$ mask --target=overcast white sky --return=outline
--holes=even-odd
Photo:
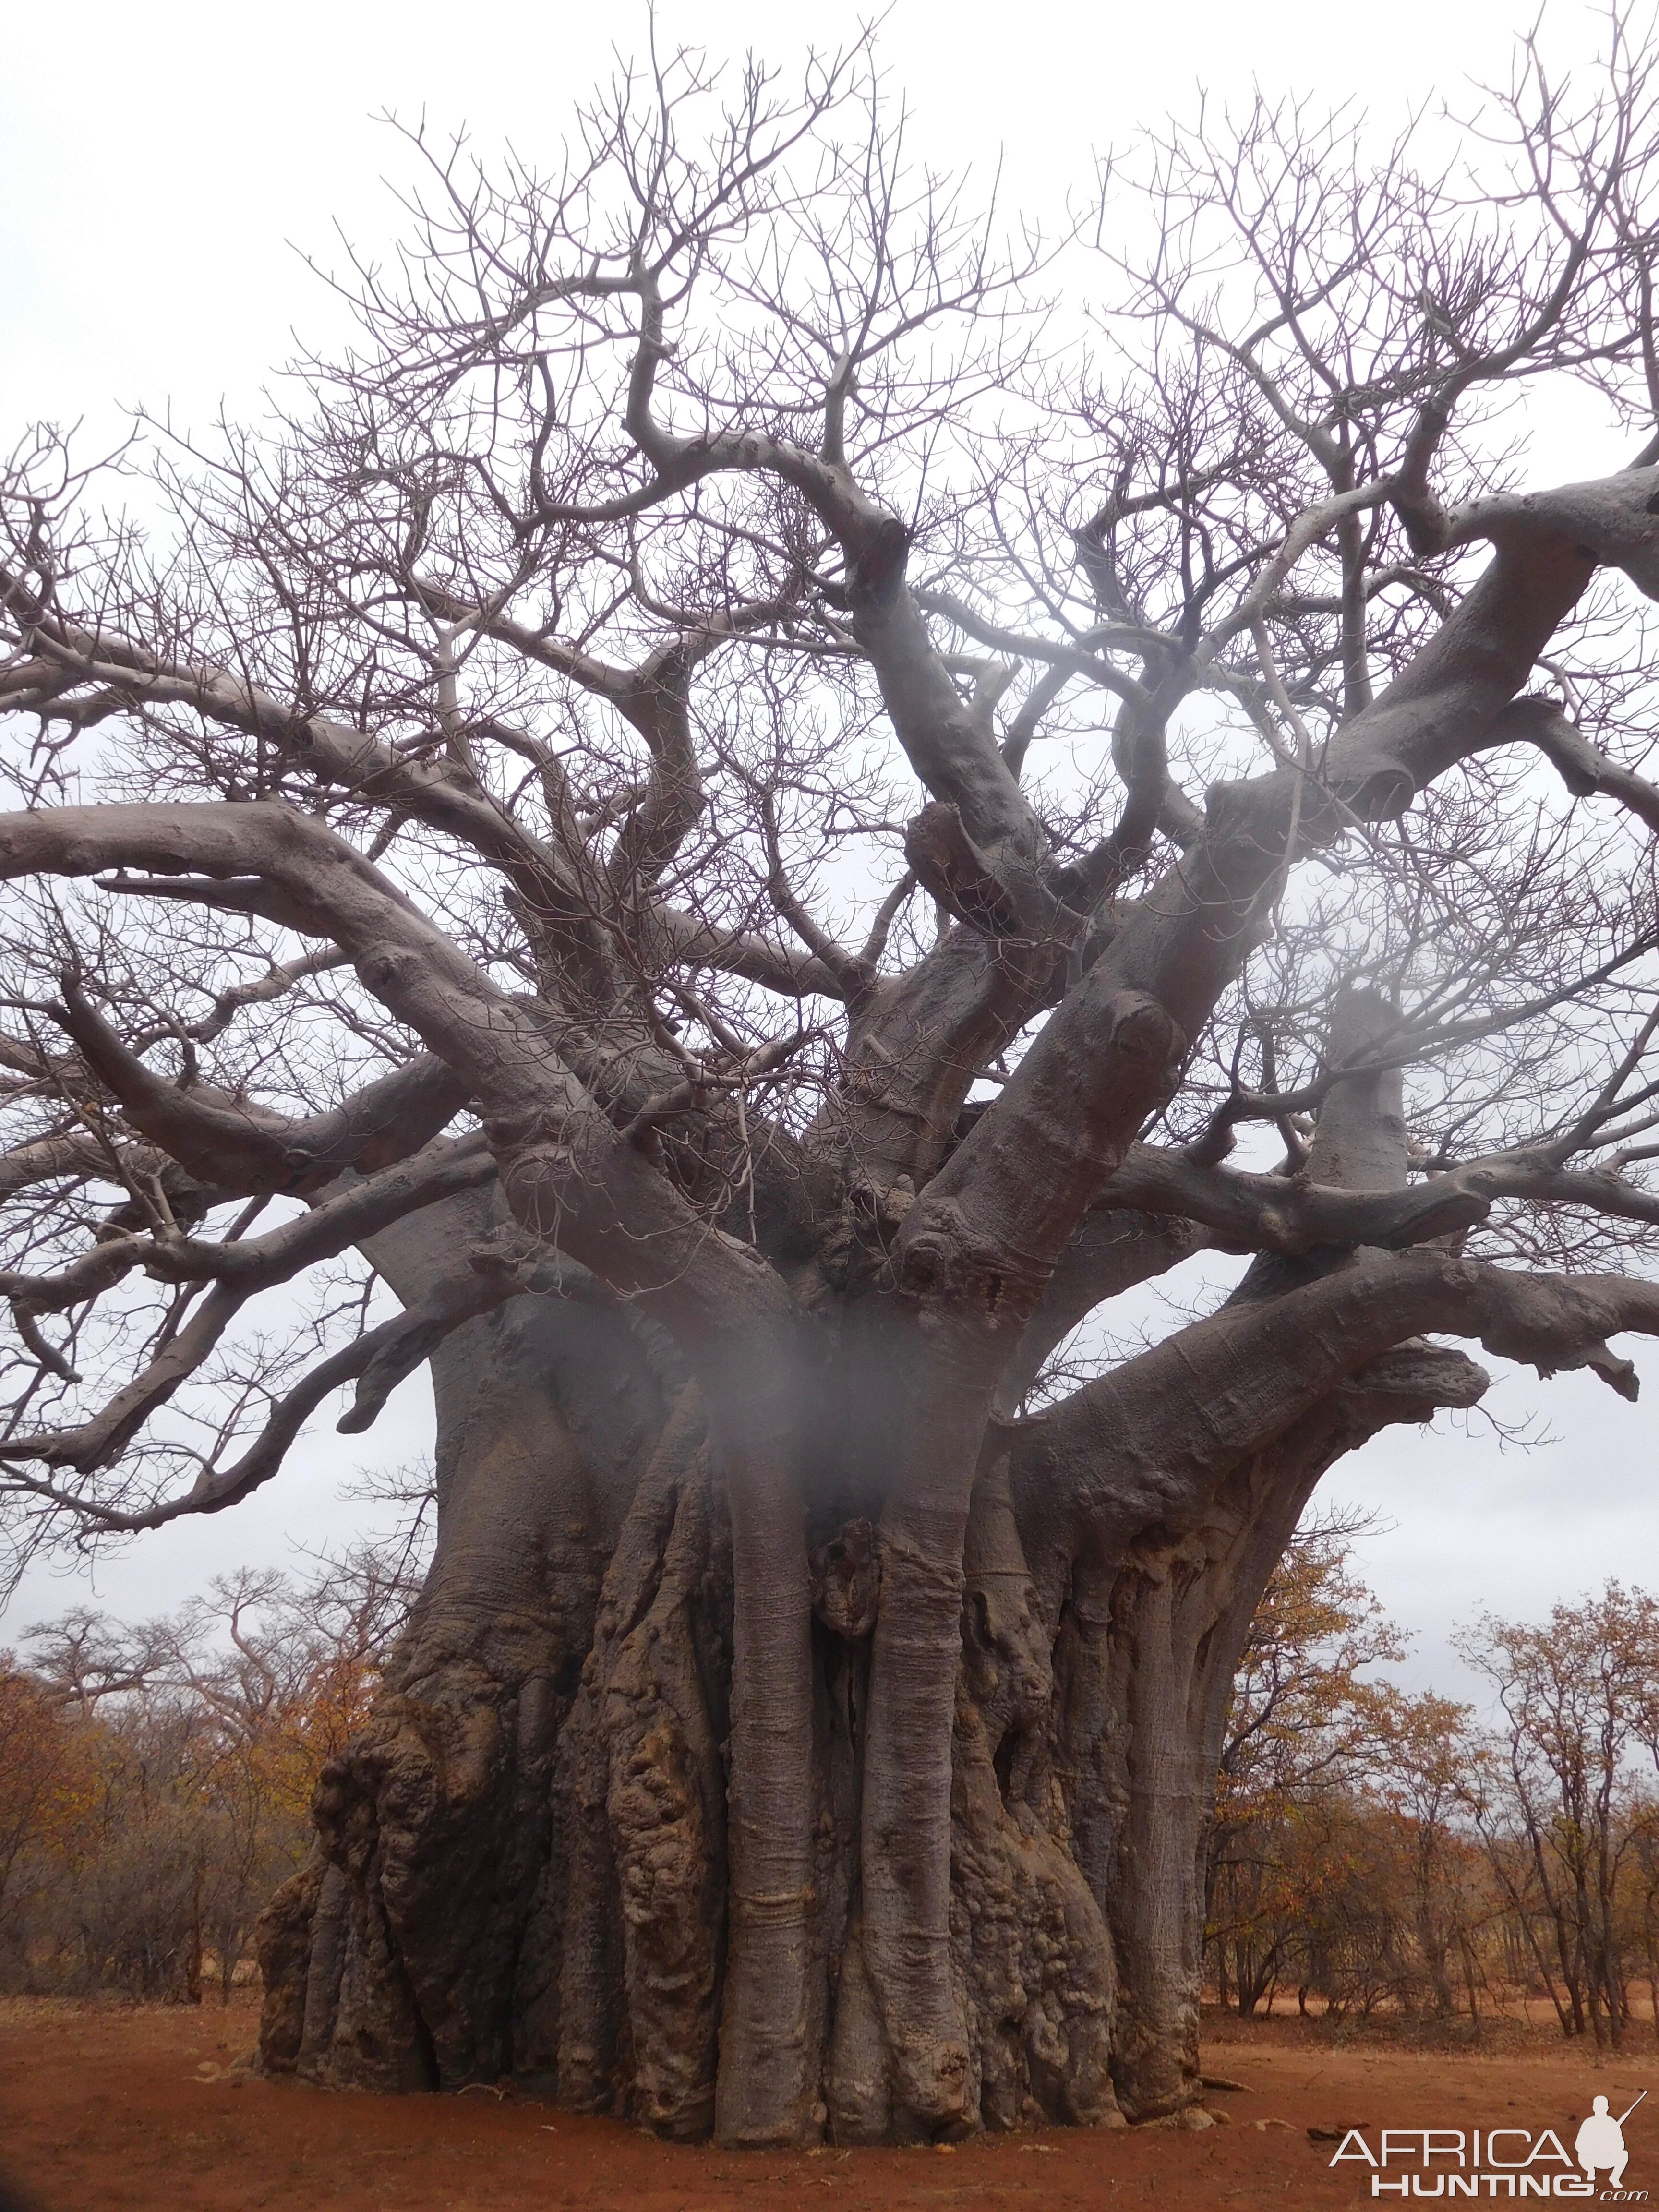
[[[198,422],[221,404],[247,415],[297,333],[325,348],[340,325],[333,303],[300,258],[337,258],[337,228],[371,250],[395,237],[398,217],[380,179],[410,173],[379,113],[468,130],[482,154],[509,140],[530,160],[550,167],[571,105],[611,64],[611,48],[643,49],[645,9],[505,0],[470,13],[417,0],[294,0],[258,9],[162,0],[80,0],[73,11],[11,8],[0,83],[0,444],[41,415],[114,436],[122,404],[143,404]],[[1193,100],[1198,86],[1233,104],[1255,85],[1354,101],[1381,125],[1508,75],[1515,33],[1533,18],[1533,0],[1395,0],[1386,9],[1339,9],[1328,0],[1187,0],[1176,6],[893,0],[880,40],[885,66],[912,103],[915,145],[943,166],[1005,164],[1006,197],[1042,210],[1089,186],[1095,153]],[[1501,1451],[1492,1436],[1394,1432],[1340,1471],[1335,1494],[1377,1506],[1394,1526],[1364,1551],[1373,1586],[1419,1638],[1411,1677],[1455,1690],[1464,1681],[1444,1643],[1451,1625],[1486,1607],[1523,1617],[1613,1575],[1652,1583],[1659,1518],[1652,1483],[1659,1347],[1628,1346],[1649,1380],[1650,1401],[1632,1409],[1588,1379],[1506,1379],[1492,1401],[1506,1425],[1540,1410],[1559,1441],[1527,1454]],[[402,1462],[423,1448],[430,1404],[418,1379],[406,1386],[368,1437],[307,1442],[283,1477],[235,1513],[159,1532],[99,1567],[95,1597],[128,1614],[169,1608],[227,1565],[283,1561],[351,1528],[337,1488],[358,1465]],[[756,0],[664,0],[657,39],[790,58],[853,36],[869,9],[828,0],[798,15]],[[0,1642],[88,1594],[86,1583],[33,1577],[0,1621]],[[1601,11],[1559,3],[1548,11],[1547,44],[1568,64],[1595,51]],[[1593,473],[1610,455],[1564,456],[1564,474]]]

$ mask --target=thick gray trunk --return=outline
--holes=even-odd
[[[437,1557],[374,1719],[323,1778],[314,1860],[272,1903],[262,1929],[265,2063],[324,2081],[393,2089],[515,2076],[576,2110],[618,2112],[664,2134],[755,2139],[748,2070],[722,2079],[738,1921],[729,1841],[734,1578],[727,1495],[696,1390],[653,1370],[629,1322],[604,1304],[520,1301],[447,1349],[440,1369],[441,1510]],[[958,2075],[939,2083],[938,2020],[908,2051],[894,2044],[918,2019],[892,2002],[893,1961],[872,1940],[871,1865],[891,1879],[890,1838],[873,1832],[867,1770],[876,1637],[895,1589],[884,1532],[855,1520],[820,1546],[811,1562],[813,1861],[806,1896],[746,1899],[751,1924],[768,1906],[809,1955],[785,1987],[811,1993],[810,2010],[776,2027],[780,2076],[805,2087],[796,2139],[902,2140],[1060,2119],[1099,2125],[1195,2112],[1202,1852],[1228,1681],[1255,1599],[1314,1480],[1333,1456],[1389,1418],[1421,1417],[1438,1385],[1409,1352],[1378,1362],[1265,1451],[1193,1494],[1183,1522],[1126,1500],[1130,1525],[1104,1547],[1091,1534],[1067,1545],[992,1454],[975,1484],[954,1607],[956,1706],[945,1729],[949,1826],[939,1867],[941,1954],[898,1962],[924,1994],[937,1973]],[[766,2083],[763,2123],[775,2135],[776,2084]]]
[[[568,1297],[519,1299],[452,1337],[437,1356],[439,1536],[434,1563],[373,1720],[323,1777],[313,1861],[272,1903],[262,1928],[265,2063],[323,2081],[399,2089],[515,2076],[582,2112],[617,2111],[660,2133],[745,2142],[919,2140],[1045,2121],[1205,2124],[1197,2057],[1204,1852],[1231,1680],[1255,1605],[1319,1475],[1380,1427],[1476,1396],[1485,1379],[1458,1355],[1391,1342],[1333,1256],[1255,1267],[1226,1311],[1079,1394],[1048,1424],[986,1424],[995,1374],[969,1343],[876,1294],[843,1304],[840,1367],[787,1383],[777,1370],[693,1382],[666,1342],[575,1271]],[[1389,1078],[1340,1085],[1322,1125],[1317,1172],[1381,1185],[1404,1172]],[[1184,1231],[1122,1231],[1102,1218],[1003,1367],[1029,1365],[1072,1303],[1160,1263]],[[374,1255],[404,1295],[440,1261],[431,1227]],[[1360,1036],[1382,1010],[1355,998],[1344,1018]]]
[[[555,1758],[592,1644],[601,1579],[661,1417],[660,1392],[635,1335],[605,1305],[579,1300],[518,1300],[452,1336],[436,1355],[438,1541],[426,1586],[393,1656],[374,1718],[325,1771],[313,1805],[321,1862],[281,1893],[266,1914],[264,1938],[289,1963],[266,1971],[267,1990],[283,1993],[264,2033],[268,2058],[322,2080],[391,2088],[493,2080],[514,2063],[519,1954],[551,1846]],[[293,1988],[301,1948],[306,1952],[304,1999]]]

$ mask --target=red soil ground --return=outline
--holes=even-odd
[[[1291,2021],[1215,2022],[1206,2064],[1245,2087],[1211,2095],[1228,2123],[1201,2133],[1053,2131],[937,2149],[751,2154],[661,2145],[615,2121],[576,2119],[536,2103],[488,2093],[386,2099],[264,2081],[228,2070],[251,2044],[254,2015],[245,2003],[191,2010],[0,1999],[0,2172],[31,2212],[252,2212],[252,2207],[337,2212],[494,2212],[494,2208],[583,2208],[585,2212],[838,2212],[1037,2211],[1205,2212],[1222,2206],[1342,2208],[1372,2200],[1364,2167],[1328,2165],[1336,2143],[1310,2140],[1308,2130],[1395,2127],[1554,2126],[1568,2143],[1593,2094],[1605,2090],[1617,2115],[1645,2087],[1656,2091],[1629,2123],[1627,2191],[1646,2187],[1659,2205],[1659,2050],[1644,2025],[1632,2050],[1597,2068],[1590,2053],[1500,2024],[1483,2048],[1431,2051],[1382,2038],[1345,2043]]]

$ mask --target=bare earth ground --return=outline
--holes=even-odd
[[[1306,2130],[1393,2127],[1553,2126],[1568,2142],[1597,2090],[1608,2093],[1616,2115],[1645,2087],[1656,2092],[1629,2122],[1626,2191],[1647,2188],[1659,2205],[1659,2048],[1644,2022],[1626,2054],[1597,2069],[1591,2053],[1500,2023],[1482,2048],[1429,2049],[1382,2034],[1345,2042],[1291,2021],[1211,2022],[1206,2066],[1247,2086],[1211,2096],[1230,2123],[1202,2133],[1052,2131],[937,2149],[751,2154],[661,2145],[616,2121],[575,2119],[536,2103],[474,2091],[459,2097],[340,2094],[228,2072],[253,2039],[251,2004],[184,2009],[0,1999],[0,2172],[31,2211],[251,2212],[251,2208],[331,2208],[331,2212],[486,2212],[498,2207],[580,2207],[586,2212],[665,2212],[730,2207],[746,2212],[918,2212],[985,2207],[1201,2212],[1224,2205],[1336,2208],[1371,2201],[1366,2169],[1328,2165],[1335,2142],[1310,2141]]]

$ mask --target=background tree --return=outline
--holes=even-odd
[[[1653,1985],[1656,1810],[1649,1742],[1659,1660],[1651,1596],[1616,1584],[1529,1625],[1484,1619],[1458,1638],[1467,1659],[1493,1684],[1498,1725],[1481,1728],[1472,1709],[1430,1692],[1407,1696],[1370,1668],[1404,1650],[1352,1569],[1347,1524],[1317,1517],[1299,1531],[1262,1598],[1236,1680],[1211,1838],[1209,1959],[1218,1996],[1248,2016],[1295,1978],[1301,2012],[1316,1992],[1328,2016],[1428,2014],[1438,2023],[1548,2002],[1563,2033],[1620,2045],[1638,2013],[1632,1982]]]
[[[1437,2017],[1449,2021],[1459,2008],[1455,1983],[1460,1981],[1472,2025],[1480,2019],[1479,1984],[1486,1978],[1479,1957],[1482,1936],[1496,1916],[1490,1880],[1484,1880],[1479,1850],[1469,1829],[1467,1805],[1471,1779],[1480,1770],[1479,1747],[1471,1739],[1469,1708],[1429,1692],[1411,1698],[1395,1694],[1386,1700],[1386,1721],[1379,1732],[1374,1790],[1386,1811],[1407,1867],[1412,1933]]]
[[[1468,1791],[1476,1817],[1496,1852],[1515,1903],[1544,1921],[1546,1944],[1534,1942],[1538,1965],[1565,2033],[1591,2033],[1597,2044],[1620,2047],[1629,2022],[1630,1888],[1644,1856],[1655,1811],[1638,1762],[1648,1735],[1659,1668],[1659,1607],[1650,1595],[1610,1583],[1600,1599],[1553,1607],[1548,1622],[1534,1626],[1486,1619],[1461,1639],[1465,1656],[1493,1685],[1502,1717],[1486,1760],[1486,1786]]]
[[[1486,1959],[1504,1904],[1470,1818],[1469,1802],[1491,1761],[1467,1708],[1431,1692],[1405,1694],[1378,1670],[1406,1656],[1406,1642],[1355,1571],[1352,1555],[1365,1517],[1314,1511],[1294,1534],[1260,1602],[1233,1680],[1208,1847],[1206,1942],[1217,1995],[1247,2018],[1292,1984],[1304,2017],[1316,1994],[1328,2016],[1370,2015],[1380,2002],[1409,2015],[1426,2009],[1444,2022],[1463,2010],[1478,2024],[1482,1986],[1525,1984],[1531,1962],[1511,1971]],[[1518,1908],[1510,1931],[1525,1951]]]
[[[72,1834],[85,1808],[88,1779],[76,1745],[64,1727],[59,1703],[16,1663],[13,1653],[0,1654],[0,1972],[9,1982],[25,1969],[23,1930],[35,1885],[36,1862]]]
[[[12,1985],[75,1992],[112,1986],[139,1997],[199,2002],[210,1961],[223,2002],[248,1951],[255,1916],[309,1848],[309,1802],[321,1770],[368,1718],[386,1645],[415,1593],[400,1545],[329,1560],[313,1577],[239,1572],[171,1619],[130,1626],[82,1610],[35,1631],[23,1667],[9,1662],[0,1682],[0,1972]]]
[[[1261,1595],[1235,1671],[1219,1764],[1215,1812],[1207,1838],[1206,1923],[1219,1993],[1248,2019],[1282,1981],[1328,1985],[1317,1941],[1308,1941],[1317,1887],[1340,1875],[1343,1852],[1334,1845],[1330,1812],[1340,1822],[1357,1779],[1376,1765],[1376,1748],[1391,1711],[1389,1694],[1365,1670],[1404,1656],[1405,1644],[1348,1564],[1354,1540],[1364,1523],[1346,1516],[1316,1516],[1297,1529]]]
[[[1,585],[15,809],[0,819],[8,911],[9,1399],[0,1454],[21,1544],[132,1533],[246,1496],[344,1388],[355,1430],[424,1361],[437,1397],[437,1550],[374,1716],[324,1774],[314,1856],[265,1917],[266,2063],[388,2087],[519,2075],[662,2130],[747,2142],[925,2137],[1034,2119],[1203,2118],[1196,2051],[1205,1841],[1233,1669],[1259,1598],[1322,1473],[1386,1425],[1478,1401],[1486,1376],[1426,1332],[1635,1389],[1612,1337],[1652,1328],[1653,902],[1642,610],[1659,575],[1655,416],[1651,100],[1642,54],[1614,21],[1602,74],[1563,91],[1529,48],[1464,142],[1483,167],[1443,179],[1291,105],[1160,139],[1079,231],[1045,243],[908,165],[865,51],[811,67],[801,92],[684,57],[611,87],[546,177],[434,146],[402,252],[349,275],[362,335],[268,423],[190,450],[159,434],[148,535],[52,434],[26,441],[6,480]],[[1226,1303],[1021,1418],[1047,1357],[1097,1310],[1206,1246],[1252,1256]],[[1521,489],[1514,441],[1547,380],[1589,391],[1607,447],[1591,482]]]

